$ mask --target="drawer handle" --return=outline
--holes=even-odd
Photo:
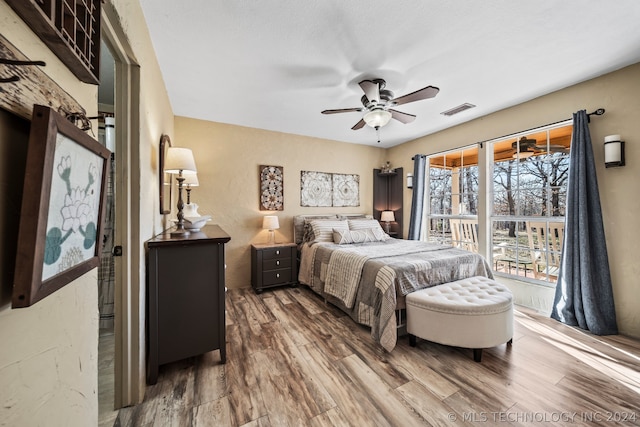
[[[280,278],[280,274],[278,272],[276,275],[277,278]]]
[[[276,265],[280,265],[280,261],[278,261],[280,260],[276,261]]]
[[[276,255],[279,255],[280,253],[280,251],[278,250],[276,250]]]

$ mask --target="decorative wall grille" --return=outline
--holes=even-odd
[[[100,0],[6,0],[9,4],[41,39],[80,80],[87,83],[99,84],[100,34]]]

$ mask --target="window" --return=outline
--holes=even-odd
[[[428,164],[427,177],[428,205],[426,209],[426,224],[429,241],[451,245],[477,251],[477,226],[479,176],[478,163],[478,147],[474,145],[457,150],[428,157]],[[465,232],[461,232],[462,223],[466,225]],[[452,230],[452,221],[455,226]]]
[[[492,173],[493,180],[489,197],[491,201],[491,244],[493,248],[492,261],[496,273],[555,284],[557,278],[563,234],[572,126],[566,122],[519,134],[490,144],[493,154]]]

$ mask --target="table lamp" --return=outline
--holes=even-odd
[[[275,244],[275,234],[274,230],[279,228],[279,221],[277,216],[263,216],[263,223],[262,228],[269,230],[269,237],[268,244]]]
[[[178,220],[175,231],[171,233],[171,237],[186,237],[191,233],[184,228],[184,212],[183,214],[184,203],[182,197],[182,190],[185,179],[185,175],[195,174],[197,171],[192,151],[188,148],[170,147],[169,146],[165,163],[165,173],[177,174],[178,188],[178,202],[177,206],[178,210],[177,215]]]
[[[385,222],[385,231],[388,235],[390,231],[390,222],[394,222],[395,220],[394,212],[392,211],[383,211],[381,214],[381,222]]]

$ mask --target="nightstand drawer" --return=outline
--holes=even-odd
[[[290,267],[285,269],[281,269],[268,271],[264,271],[262,276],[263,280],[263,286],[268,286],[282,284],[291,282],[291,271]]]
[[[291,247],[277,247],[275,248],[263,249],[263,260],[278,259],[283,259],[291,257]]]
[[[278,269],[282,269],[291,267],[291,257],[286,258],[278,259],[271,259],[263,260],[263,271]]]

